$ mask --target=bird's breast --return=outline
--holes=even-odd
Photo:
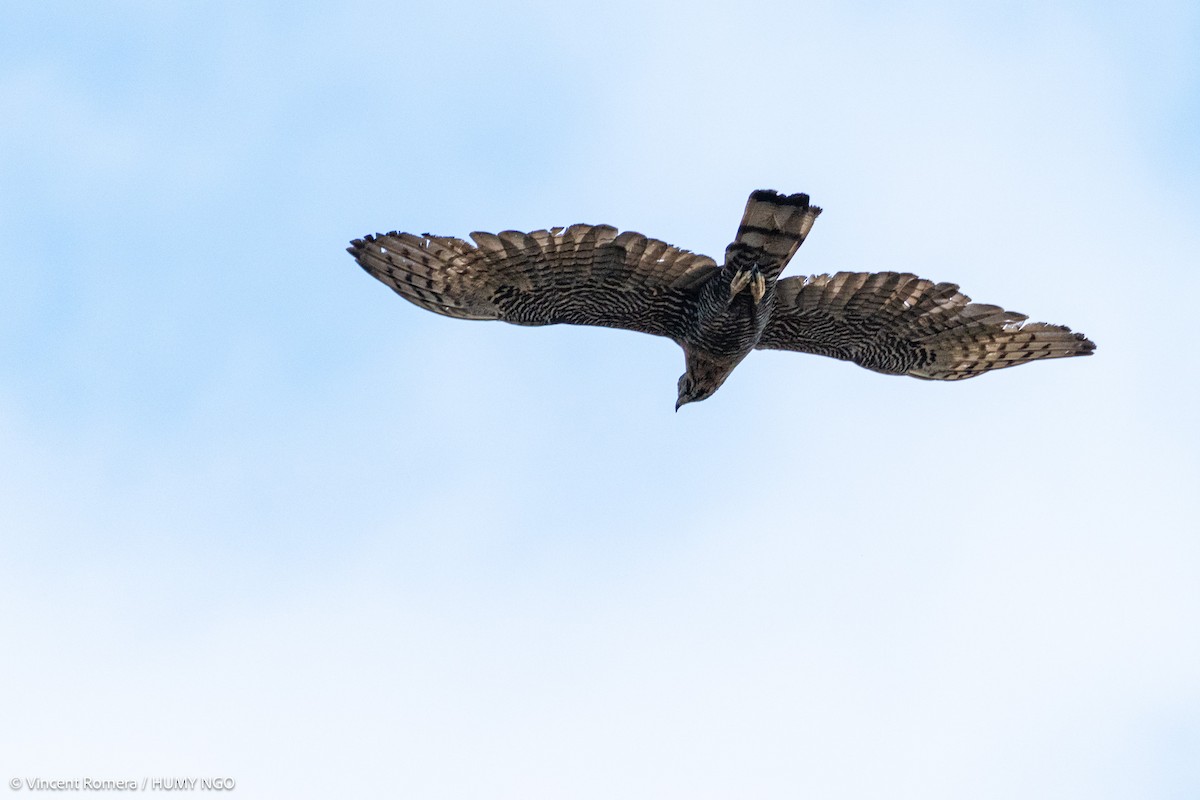
[[[700,318],[688,343],[692,346],[722,360],[739,360],[754,349],[767,323],[774,298],[763,297],[763,302],[754,304],[748,293],[737,297],[722,311]]]

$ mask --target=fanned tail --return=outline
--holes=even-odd
[[[726,250],[726,264],[756,261],[766,277],[771,280],[777,278],[803,242],[821,211],[819,207],[811,205],[808,194],[783,195],[772,190],[758,190],[751,193],[736,237]]]

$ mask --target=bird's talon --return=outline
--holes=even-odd
[[[749,271],[743,270],[739,270],[733,277],[730,284],[730,298],[734,297],[742,291],[749,283],[751,279],[751,275]]]
[[[756,306],[763,298],[766,289],[765,280],[759,271],[756,268],[753,272],[753,278],[750,287],[751,295]]]
[[[748,269],[742,269],[735,273],[730,284],[730,299],[735,297],[749,285],[752,299],[756,305],[760,302],[766,291],[765,279],[762,275],[756,263]]]

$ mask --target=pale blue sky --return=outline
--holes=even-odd
[[[598,798],[1191,798],[1200,793],[1200,467],[1193,301],[1200,289],[1200,9],[1193,3],[956,3],[493,3],[9,3],[0,18],[0,617],[0,778],[232,775],[243,797]],[[395,228],[444,234],[605,221],[719,257],[753,188],[809,192],[826,210],[789,272],[892,268],[957,282],[972,296],[1087,332],[1100,346],[1096,358],[1021,367],[957,385],[887,378],[839,362],[776,352],[752,355],[713,399],[672,413],[682,356],[672,343],[626,332],[457,322],[419,311],[361,272],[343,250],[349,238]]]

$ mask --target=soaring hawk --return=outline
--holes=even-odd
[[[1026,315],[971,301],[952,283],[934,283],[905,272],[858,273],[778,278],[822,211],[804,194],[785,195],[761,189],[751,194],[735,239],[726,249],[724,265],[632,231],[620,232],[610,226],[580,224],[531,232],[471,233],[475,246],[456,238],[394,232],[354,240],[348,250],[364,270],[419,307],[454,318],[499,320],[522,325],[577,324],[629,329],[670,338],[683,348],[687,369],[679,380],[677,406],[709,398],[748,354],[756,348],[798,351],[843,359],[881,373],[935,380],[958,380],[1040,359],[1091,355],[1095,343],[1064,326],[1026,322]]]

